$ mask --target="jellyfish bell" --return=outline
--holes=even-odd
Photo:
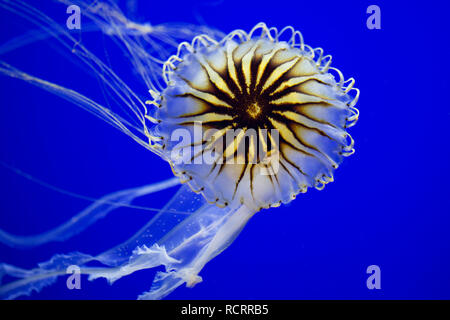
[[[171,57],[165,64],[164,74],[167,85],[156,104],[159,108],[151,115],[158,121],[151,134],[161,141],[160,147],[171,165],[173,171],[183,182],[187,182],[194,191],[202,193],[208,202],[223,206],[237,207],[242,204],[257,211],[289,202],[300,192],[304,192],[310,187],[322,188],[327,183],[333,180],[333,172],[345,156],[353,154],[353,141],[345,129],[356,121],[357,113],[353,107],[356,99],[347,93],[352,89],[344,85],[342,74],[337,69],[338,81],[330,72],[330,57],[323,57],[321,49],[314,49],[304,44],[300,34],[289,27],[278,33],[261,22],[247,34],[241,31],[234,31],[219,42],[205,36],[198,36],[191,44],[183,43],[179,46],[178,54]],[[219,154],[213,163],[205,163],[202,159],[205,152],[217,144],[220,139]],[[177,130],[185,130],[192,139],[180,144],[171,134]],[[180,162],[173,161],[170,155],[176,149],[182,149],[189,157]],[[209,139],[208,130],[215,130],[214,140]],[[287,41],[281,40],[281,35],[291,32]],[[196,127],[200,124],[203,134],[196,134]],[[230,132],[234,134],[232,139],[226,139]]]
[[[40,290],[65,274],[69,265],[78,265],[82,274],[88,275],[90,280],[105,278],[111,283],[136,271],[163,265],[166,269],[157,273],[149,291],[139,295],[140,299],[162,299],[183,283],[191,287],[203,280],[199,274],[206,264],[230,245],[253,215],[263,209],[289,202],[299,193],[310,187],[321,189],[333,179],[333,173],[344,157],[353,154],[353,140],[346,130],[356,123],[359,114],[355,107],[359,94],[352,78],[346,80],[338,69],[330,67],[332,57],[323,55],[322,49],[313,49],[304,43],[301,33],[288,26],[280,31],[260,23],[248,33],[239,29],[219,38],[216,32],[195,36],[190,42],[180,42],[176,54],[161,63],[161,70],[157,74],[154,67],[160,61],[143,49],[143,42],[157,29],[159,38],[171,44],[173,39],[156,27],[148,28],[131,23],[110,2],[100,2],[94,6],[80,1],[84,14],[100,25],[103,33],[116,38],[127,51],[139,76],[148,87],[152,99],[145,105],[116,73],[43,13],[18,0],[0,5],[44,26],[45,31],[51,30],[66,49],[75,54],[90,68],[117,99],[131,110],[141,128],[126,121],[111,110],[75,91],[30,75],[0,61],[0,73],[22,80],[56,94],[88,110],[114,126],[169,163],[180,182],[185,183],[165,206],[128,240],[96,255],[79,253],[57,254],[34,269],[28,270],[0,262],[0,298],[12,298]],[[61,226],[37,236],[15,236],[0,230],[0,242],[12,247],[28,248],[52,241],[63,241],[80,232],[116,208],[130,205],[134,199],[172,187],[178,183],[173,178],[164,182],[117,192],[103,197]],[[152,55],[157,55],[160,47],[152,41]],[[1,281],[4,275],[17,279],[6,283]],[[165,86],[160,85],[158,78],[163,78]],[[183,30],[184,35],[191,35],[188,30]],[[141,133],[148,142],[141,139]]]

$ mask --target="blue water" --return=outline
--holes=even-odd
[[[322,191],[311,190],[286,206],[259,212],[230,247],[206,266],[200,274],[205,281],[192,289],[181,287],[168,297],[174,299],[450,299],[450,196],[448,187],[450,162],[449,140],[450,112],[449,94],[448,35],[450,31],[447,17],[450,7],[447,3],[420,4],[385,1],[370,2],[316,1],[255,1],[227,0],[210,3],[206,1],[153,1],[138,1],[136,9],[129,12],[137,21],[206,23],[226,33],[238,28],[249,31],[260,20],[279,28],[289,24],[302,32],[306,43],[333,55],[333,64],[348,77],[353,76],[362,94],[358,104],[361,114],[359,122],[350,131],[356,142],[356,154],[345,160],[335,174],[335,180]],[[81,194],[97,198],[107,193],[165,179],[172,175],[168,165],[112,127],[66,101],[27,84],[0,76],[0,160],[55,186]],[[50,229],[69,219],[90,203],[45,188],[0,166],[0,228],[16,234],[34,234]],[[63,243],[53,243],[29,250],[16,250],[0,245],[0,261],[29,268],[59,252],[99,253],[127,239],[151,217],[152,213],[129,209],[120,209],[77,236]],[[41,42],[0,58],[30,73],[75,88],[93,99],[102,99],[100,87],[50,46]],[[149,288],[156,270],[148,270],[126,277],[110,286],[102,279],[91,282],[82,277],[82,290],[68,290],[64,279],[28,298],[53,299],[134,299]],[[28,29],[23,21],[1,10],[0,35],[1,44]],[[47,1],[34,1],[34,5],[64,24],[67,17],[64,6]],[[381,30],[369,30],[366,26],[366,7],[376,3],[381,9]],[[381,290],[369,290],[366,285],[368,265],[378,265],[381,270]],[[136,203],[159,208],[176,192],[174,188]],[[85,45],[100,51],[104,43],[91,41],[89,35],[82,35]]]

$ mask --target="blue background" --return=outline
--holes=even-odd
[[[138,21],[206,23],[226,33],[238,28],[249,30],[260,20],[279,28],[290,24],[302,32],[306,43],[333,55],[333,64],[348,77],[353,76],[362,94],[358,104],[361,114],[359,122],[350,131],[356,142],[356,154],[345,160],[335,175],[335,180],[322,191],[311,190],[286,206],[259,212],[248,224],[236,241],[224,252],[207,264],[200,274],[205,280],[193,289],[182,287],[170,295],[170,299],[450,299],[450,260],[449,127],[450,123],[448,45],[448,4],[381,1],[374,2],[312,1],[254,1],[228,0],[213,2],[173,1],[153,1],[138,1],[137,9],[129,13]],[[24,83],[0,76],[0,160],[53,185],[88,196],[99,197],[107,193],[164,179],[172,176],[168,165],[112,127],[64,100]],[[51,191],[0,166],[0,228],[21,235],[39,233],[61,224],[86,206],[88,202]],[[29,250],[16,250],[0,245],[0,261],[29,268],[59,252],[99,253],[127,239],[149,219],[152,213],[121,208],[82,233],[63,243],[53,243]],[[47,44],[39,43],[5,55],[1,59],[30,73],[76,89],[90,97],[101,100],[102,96],[98,85]],[[146,270],[126,277],[110,286],[102,279],[90,282],[83,278],[81,290],[67,290],[64,278],[30,298],[48,299],[135,299],[137,295],[149,289],[156,270]],[[30,27],[9,13],[1,11],[0,44],[22,33]],[[66,18],[65,7],[45,0],[33,4],[63,24]],[[366,8],[373,3],[381,7],[382,30],[368,30]],[[368,290],[366,268],[373,264],[381,267],[381,290]],[[175,187],[137,203],[161,208],[175,191]],[[84,44],[100,50],[103,43],[91,41],[88,35],[83,35]],[[138,92],[144,98],[147,92]]]

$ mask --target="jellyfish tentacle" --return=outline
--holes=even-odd
[[[176,178],[171,178],[164,181],[135,188],[122,190],[108,194],[100,198],[66,222],[48,231],[38,234],[26,236],[22,236],[14,235],[0,229],[0,243],[11,247],[23,249],[39,246],[49,242],[60,241],[66,240],[80,233],[97,221],[105,217],[115,209],[126,206],[130,208],[130,204],[134,199],[178,185],[180,181]]]
[[[17,0],[6,2],[0,2],[0,6],[10,11],[41,28],[45,33],[49,33],[58,41],[59,45],[74,54],[96,74],[110,91],[113,94],[133,113],[136,118],[143,121],[143,110],[145,110],[145,105],[129,87],[120,79],[116,73],[93,54],[78,41],[61,26],[49,17],[37,9],[22,1]]]
[[[124,119],[107,108],[79,93],[75,91],[33,76],[21,71],[10,65],[0,60],[0,73],[13,78],[19,79],[48,91],[69,101],[79,106],[98,117],[129,136],[138,143],[148,149],[158,154],[159,154],[158,150],[153,148],[145,142],[145,141],[130,130],[134,127]],[[144,132],[143,129],[135,128],[140,133]]]
[[[356,81],[353,77],[344,81],[342,89],[344,90],[343,93],[346,94],[352,89]]]
[[[34,29],[36,30],[31,30],[4,43],[0,45],[0,55],[3,55],[7,53],[32,44],[36,42],[47,40],[53,37],[53,35],[48,33],[44,33],[39,29]],[[84,23],[83,26],[83,33],[99,31],[99,27],[97,25],[90,23]],[[54,33],[59,35],[67,31],[55,30]]]
[[[149,88],[155,91],[162,91],[164,87],[160,77],[158,76],[160,68],[171,54],[168,49],[177,48],[179,42],[177,38],[184,40],[190,40],[199,34],[203,37],[205,33],[209,38],[222,37],[225,35],[216,30],[204,26],[165,24],[153,25],[149,23],[141,24],[129,20],[121,11],[116,4],[111,1],[97,2],[93,5],[90,1],[78,0],[79,1],[57,0],[68,5],[75,4],[79,5],[84,15],[95,22],[102,30],[106,34],[114,39],[117,45],[130,56],[132,65],[146,85]],[[152,40],[152,37],[158,39],[159,43]],[[166,44],[169,48],[164,47]]]
[[[222,36],[222,33],[206,27],[178,27],[174,25],[140,25],[127,19],[113,2],[99,3],[93,5],[87,1],[75,1],[83,10],[83,14],[93,21],[104,34],[111,37],[122,51],[128,52],[131,56],[130,62],[138,73],[140,78],[151,91],[158,92],[162,90],[160,69],[168,54],[159,58],[154,56],[163,51],[156,42],[151,40],[151,36],[159,37],[162,42],[171,47],[177,47],[178,39],[191,39],[200,32],[205,34],[213,41],[214,36]],[[96,76],[107,91],[111,99],[115,100],[117,106],[129,121],[127,121],[117,113],[107,108],[100,112],[101,118],[129,135],[139,143],[145,146],[144,139],[133,137],[129,131],[135,131],[139,135],[146,135],[145,124],[147,112],[147,106],[138,96],[118,75],[118,74],[86,48],[80,41],[76,39],[66,30],[48,16],[21,0],[14,0],[6,2],[0,2],[0,7],[38,26],[46,34],[54,38],[59,47],[70,52],[72,56],[81,60],[83,66],[90,70],[89,74]],[[20,39],[18,43],[5,47],[9,52],[13,47],[17,48],[28,43],[26,39]],[[87,110],[96,114],[98,105],[91,104]],[[150,146],[158,150],[157,141],[153,141],[150,137],[145,137],[150,139]],[[109,116],[103,117],[105,112],[109,113]],[[59,0],[63,3],[69,3],[68,1]],[[90,100],[84,97],[83,100]]]
[[[347,86],[350,88],[344,88],[345,92],[348,92],[355,91],[355,95],[351,101],[348,105],[351,114],[347,119],[346,127],[348,128],[354,126],[358,120],[360,112],[359,111],[355,106],[359,99],[360,94],[360,90],[356,88],[353,87],[354,80],[355,79],[351,78],[346,81],[350,81],[350,84]]]

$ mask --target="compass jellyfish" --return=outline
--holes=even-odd
[[[164,266],[165,270],[157,273],[148,292],[140,294],[139,299],[162,299],[183,283],[190,287],[202,281],[200,272],[207,263],[230,245],[255,213],[290,202],[311,187],[321,190],[328,183],[333,181],[333,174],[345,157],[354,153],[354,142],[347,130],[356,123],[359,114],[355,106],[360,95],[353,78],[346,80],[340,70],[331,67],[331,55],[324,55],[322,48],[313,48],[304,43],[302,34],[291,26],[278,30],[261,22],[248,32],[236,30],[226,35],[208,27],[137,24],[127,19],[114,4],[97,2],[90,6],[81,1],[82,12],[95,23],[95,28],[115,40],[128,54],[137,79],[146,86],[148,99],[142,99],[114,71],[93,54],[62,27],[38,10],[20,1],[1,1],[0,6],[34,23],[48,36],[57,38],[61,46],[99,77],[117,103],[129,111],[133,121],[75,91],[30,75],[0,60],[0,73],[40,87],[70,101],[103,119],[161,158],[161,166],[169,163],[175,177],[165,181],[113,193],[98,199],[68,222],[43,234],[28,236],[16,236],[0,229],[0,242],[15,248],[28,248],[52,241],[62,241],[80,232],[118,207],[129,205],[134,199],[181,184],[180,188],[169,202],[161,209],[130,239],[100,254],[69,253],[56,255],[32,269],[24,269],[5,263],[0,264],[0,277],[7,275],[10,281],[0,285],[0,297],[12,298],[40,290],[65,274],[69,266],[75,265],[91,280],[104,277],[111,283],[138,270]],[[0,54],[13,47],[0,47]]]

